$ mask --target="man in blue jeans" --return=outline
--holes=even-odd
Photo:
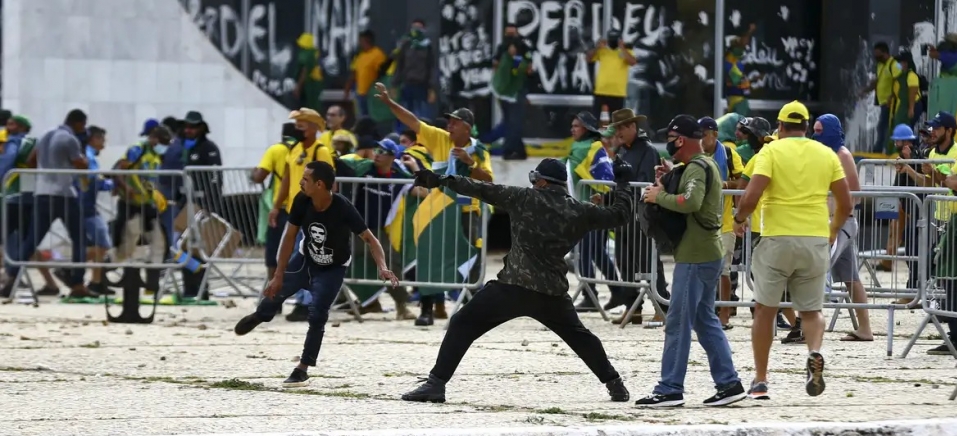
[[[331,190],[335,181],[335,170],[327,162],[315,161],[307,164],[300,184],[302,190],[294,199],[280,246],[276,271],[263,293],[264,297],[255,312],[242,318],[233,329],[237,335],[245,335],[261,323],[271,321],[285,300],[301,289],[308,289],[312,297],[309,307],[308,328],[299,364],[283,383],[283,387],[302,387],[308,384],[307,368],[316,364],[330,308],[339,292],[352,257],[352,234],[359,236],[369,247],[382,279],[390,281],[392,286],[398,286],[398,280],[387,265],[382,247],[354,206],[342,194],[333,194]],[[293,249],[301,227],[303,236],[297,251]]]
[[[76,263],[84,263],[86,257],[85,248],[84,225],[80,209],[77,191],[73,183],[76,176],[68,173],[43,173],[36,176],[33,218],[20,243],[18,253],[10,253],[15,260],[26,260],[32,258],[38,245],[49,231],[55,221],[61,220],[67,229],[72,245],[72,260]],[[89,164],[77,135],[86,133],[87,116],[82,110],[74,109],[67,115],[64,124],[50,131],[38,140],[35,149],[38,169],[63,170],[87,170]],[[73,298],[94,297],[98,295],[89,291],[84,284],[84,268],[72,269],[67,285],[71,288],[69,296]],[[7,277],[16,278],[21,268],[17,266],[7,267]],[[8,295],[16,280],[10,280],[0,293]],[[80,183],[89,183],[84,177]]]
[[[722,181],[716,162],[705,154],[701,142],[703,132],[696,119],[687,115],[678,115],[658,134],[667,135],[667,150],[674,160],[683,164],[677,173],[662,175],[663,167],[656,168],[658,182],[646,191],[643,201],[674,213],[678,220],[682,214],[688,224],[674,254],[676,264],[672,283],[671,304],[667,314],[661,379],[651,395],[636,401],[638,407],[678,407],[684,405],[684,385],[690,351],[692,329],[696,334],[699,342],[706,352],[717,393],[704,401],[704,406],[725,406],[744,399],[746,395],[732,361],[730,346],[714,309],[716,293],[724,256],[721,239]],[[664,189],[672,177],[680,177],[676,193],[667,193]]]

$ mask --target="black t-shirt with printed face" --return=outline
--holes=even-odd
[[[368,227],[356,209],[346,198],[339,194],[334,194],[330,205],[325,211],[318,211],[314,206],[311,199],[303,193],[299,193],[295,198],[289,215],[288,222],[293,225],[299,226],[303,234],[302,242],[299,247],[299,251],[309,262],[321,268],[337,266],[349,266],[351,259],[352,234],[358,235],[366,231]]]

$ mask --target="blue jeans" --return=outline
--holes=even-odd
[[[890,108],[886,105],[881,105],[879,119],[877,129],[877,140],[872,151],[876,153],[883,153],[886,149],[887,145],[890,117]]]
[[[587,278],[595,278],[595,264],[606,280],[614,281],[618,281],[618,274],[615,268],[615,264],[610,259],[607,252],[607,231],[602,230],[587,233],[580,243],[580,249],[579,268],[581,276]],[[623,289],[617,286],[609,285],[610,290],[614,295]],[[588,286],[598,295],[594,285],[589,283]]]
[[[418,119],[428,119],[430,110],[428,99],[429,86],[425,85],[406,84],[401,87],[400,96],[401,105],[413,113]]]
[[[526,152],[523,140],[523,136],[525,117],[525,107],[526,103],[524,94],[520,93],[514,102],[499,101],[502,109],[503,122],[505,129],[504,135],[503,152],[506,154],[514,153],[525,156]]]
[[[368,95],[355,95],[357,105],[359,114],[359,117],[364,117],[369,116]]]
[[[177,237],[175,234],[174,223],[176,217],[179,213],[180,209],[177,205],[169,204],[166,210],[158,214],[158,217],[160,224],[164,231],[168,247],[174,247]]]
[[[654,390],[655,394],[667,395],[684,393],[684,381],[686,376],[691,344],[691,330],[695,331],[699,342],[706,352],[713,381],[719,391],[726,389],[741,381],[734,367],[729,343],[718,318],[715,313],[715,300],[717,285],[721,274],[723,260],[695,264],[676,263],[673,278],[671,297],[671,304],[666,316],[665,339],[662,361],[661,380]]]
[[[30,260],[35,253],[37,246],[49,231],[56,220],[61,220],[66,228],[71,240],[73,262],[82,263],[86,262],[86,244],[84,220],[80,212],[79,202],[77,198],[72,197],[45,195],[35,195],[32,221],[21,239],[18,249],[13,253],[17,256],[15,260]],[[85,269],[81,268],[73,268],[70,272],[70,282],[66,284],[71,287],[83,285]],[[7,270],[8,277],[15,278],[19,272],[20,268],[16,266],[9,266]]]
[[[292,256],[284,275],[281,291],[271,299],[263,299],[259,304],[256,310],[256,314],[262,321],[267,322],[272,320],[285,300],[305,288],[312,296],[308,318],[309,325],[300,360],[301,364],[315,367],[324,334],[324,326],[328,319],[330,309],[343,283],[347,267],[339,266],[328,268],[320,268],[309,262],[296,250]]]

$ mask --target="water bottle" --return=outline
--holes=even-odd
[[[193,258],[188,254],[179,250],[175,258],[176,263],[181,264],[185,263],[185,268],[191,272],[195,273],[196,272],[203,268],[203,264]]]

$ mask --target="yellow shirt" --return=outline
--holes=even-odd
[[[282,178],[285,171],[285,166],[290,149],[285,143],[278,143],[271,146],[267,149],[257,167],[262,169],[271,173],[272,179],[271,185],[273,189],[272,199],[274,205],[279,194]]]
[[[320,145],[334,149],[333,144],[333,138],[336,136],[348,136],[352,144],[353,148],[357,145],[357,140],[354,134],[348,130],[342,129],[336,130],[327,130],[319,136],[318,141]]]
[[[360,52],[356,54],[351,65],[351,69],[355,75],[355,80],[356,94],[362,96],[367,95],[370,89],[379,76],[379,69],[383,63],[387,60],[386,54],[378,47],[374,47],[368,50]]]
[[[886,62],[877,65],[877,79],[876,94],[879,105],[886,105],[893,94],[893,86],[895,81],[901,73],[900,65],[893,58],[889,58]]]
[[[937,202],[937,206],[935,212],[935,218],[939,220],[946,221],[957,211],[953,202],[948,202],[944,204]],[[957,143],[955,143],[943,154],[937,152],[936,147],[932,148],[927,157],[932,160],[939,159],[953,159],[957,160]],[[957,161],[953,164],[936,164],[935,168],[941,173],[948,176],[953,174],[957,174]]]
[[[733,208],[734,196],[726,195],[724,198],[724,206],[722,218],[722,226],[721,233],[733,232]],[[728,156],[731,160],[733,168],[731,171],[731,175],[739,177],[743,171],[743,164],[740,156],[733,145],[726,147],[731,150],[731,156]],[[718,143],[717,146],[726,146],[722,143]]]
[[[439,164],[449,160],[454,145],[448,132],[420,121],[420,129],[417,136],[419,141],[429,152],[434,160],[433,167],[440,166]],[[491,158],[487,149],[482,157],[473,153],[472,158],[478,163],[478,167],[494,177],[491,162]],[[474,199],[471,206],[462,207],[464,212],[479,211],[479,201]]]
[[[626,61],[623,54],[616,48],[603,47],[597,50],[590,61],[599,63],[598,70],[596,74],[594,95],[616,97],[626,97],[627,93],[628,75],[628,71],[630,67]],[[634,55],[634,50],[629,50],[630,54]]]
[[[291,208],[295,197],[301,190],[299,183],[303,176],[306,164],[313,161],[320,161],[325,162],[334,167],[334,163],[332,149],[328,147],[322,146],[317,142],[304,151],[302,142],[297,143],[287,154],[286,162],[289,166],[289,171],[287,175],[283,175],[289,179],[289,190],[286,203],[286,208],[287,212],[291,212]]]
[[[804,137],[779,139],[768,144],[749,163],[754,162],[753,175],[762,175],[771,179],[764,193],[761,227],[762,237],[787,236],[829,237],[830,233],[827,201],[831,183],[843,179],[845,175],[837,154],[831,149],[816,141]]]

